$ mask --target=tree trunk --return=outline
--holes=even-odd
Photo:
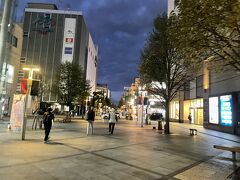
[[[165,125],[165,132],[166,134],[170,134],[170,125],[169,110],[169,101],[166,101],[166,107],[165,120],[166,124]]]

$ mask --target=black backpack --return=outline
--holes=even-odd
[[[52,115],[53,114],[46,114],[44,117],[43,121],[44,123],[51,122],[53,118]]]

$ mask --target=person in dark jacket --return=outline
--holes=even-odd
[[[52,112],[52,108],[48,107],[50,108],[47,108],[47,110],[44,114],[44,116],[43,120],[45,132],[44,143],[47,143],[49,139],[49,135],[52,127],[52,121],[54,118],[54,114]]]
[[[192,122],[192,116],[190,112],[188,116],[189,124],[193,123]]]
[[[93,123],[95,119],[95,115],[94,108],[92,107],[90,107],[88,112],[87,119],[88,122],[87,127],[87,136],[89,133],[89,128],[91,128],[91,134],[93,134]]]

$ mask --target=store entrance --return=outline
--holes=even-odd
[[[192,123],[198,125],[203,125],[203,108],[190,108],[189,110],[192,116]]]

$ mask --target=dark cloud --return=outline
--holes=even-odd
[[[134,78],[138,73],[137,71],[138,67],[140,52],[149,33],[151,32],[153,19],[159,14],[161,14],[167,10],[167,0],[80,0],[47,0],[42,1],[38,0],[30,2],[46,2],[57,3],[60,7],[60,9],[65,9],[69,3],[71,10],[75,10],[82,11],[87,25],[93,37],[94,41],[99,47],[99,64],[98,81],[101,83],[107,83],[112,91],[117,94],[116,99],[118,97],[124,86],[129,86],[132,82]],[[20,6],[24,8],[25,4],[23,0],[22,0]]]

